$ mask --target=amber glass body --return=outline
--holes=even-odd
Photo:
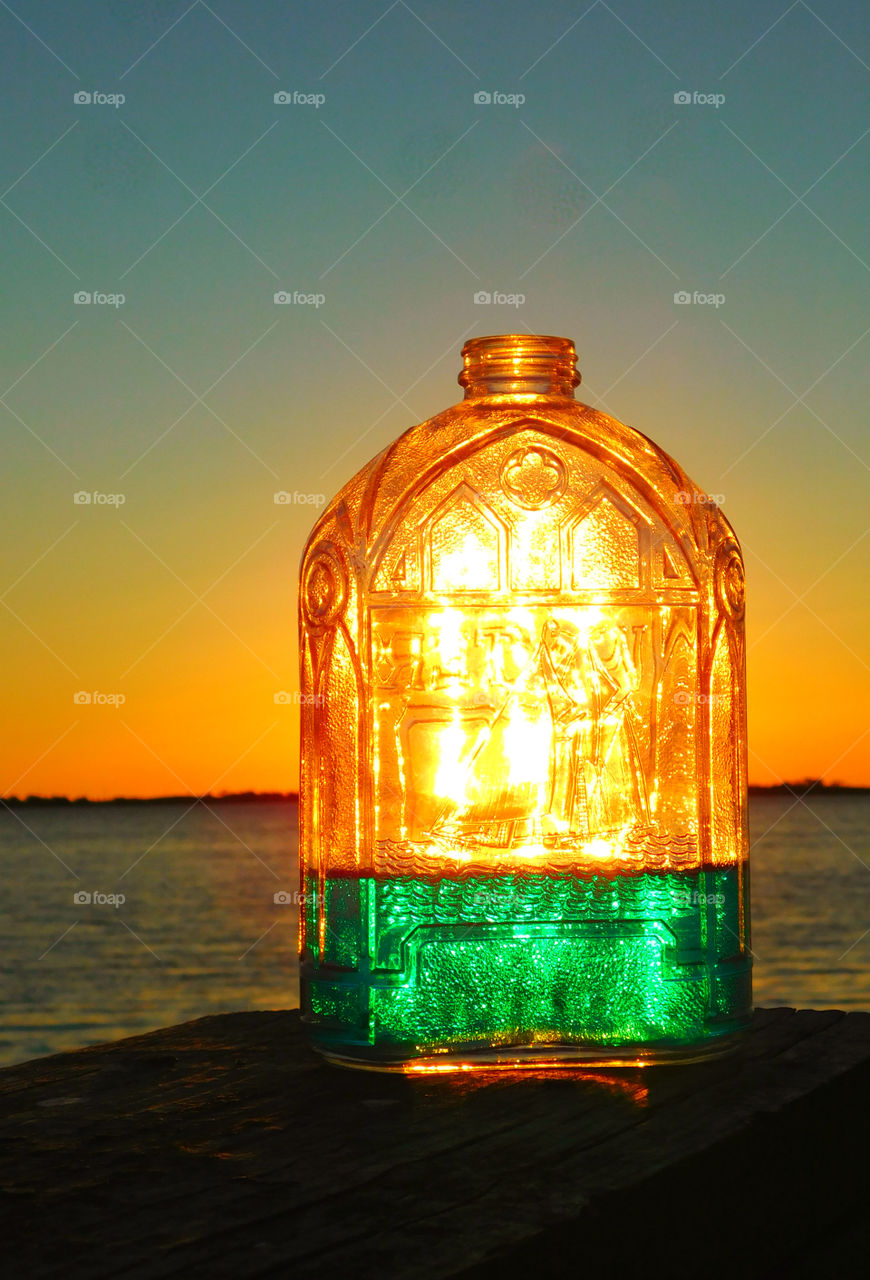
[[[575,352],[568,339],[507,335],[472,340],[463,348],[465,400],[402,435],[345,485],[320,517],[303,555],[300,586],[301,734],[300,832],[302,1009],[313,1043],[330,1058],[351,1065],[410,1070],[595,1063],[628,1064],[692,1059],[729,1048],[750,1016],[743,565],[737,539],[720,510],[664,452],[639,432],[575,400]]]

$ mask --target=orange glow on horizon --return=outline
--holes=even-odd
[[[75,706],[69,685],[62,691],[62,709],[44,694],[31,706],[26,689],[11,689],[5,701],[10,723],[18,722],[18,733],[1,747],[4,796],[61,795],[99,800],[119,796],[156,797],[169,794],[235,792],[296,792],[298,788],[298,702],[276,704],[269,676],[232,690],[224,689],[209,702],[220,674],[200,672],[202,698],[195,684],[174,692],[171,703],[166,690],[145,679],[122,707]],[[818,672],[818,686],[803,689],[804,705],[816,712],[808,717],[792,698],[782,698],[783,660],[773,660],[768,673],[750,668],[750,784],[765,785],[816,778],[853,786],[870,786],[870,734],[858,741],[862,728],[855,723],[853,747],[843,754],[857,700],[850,672]],[[827,719],[830,698],[842,708],[838,719]],[[813,722],[813,734],[807,732],[807,718]]]
[[[307,508],[278,508],[292,524],[263,541],[206,597],[212,612],[193,601],[123,528],[107,539],[103,525],[66,538],[9,592],[4,626],[5,714],[8,729],[0,746],[0,795],[61,795],[94,799],[226,791],[297,791],[299,774],[299,713],[294,570],[313,515]],[[811,778],[870,787],[870,737],[865,718],[870,699],[870,672],[861,657],[860,638],[870,633],[870,598],[852,588],[849,606],[839,603],[858,567],[850,556],[821,585],[813,613],[788,607],[792,600],[749,550],[747,557],[749,782],[762,785]],[[221,531],[197,582],[172,550],[147,529],[142,534],[202,590],[262,534],[262,512]],[[124,694],[122,706],[74,703],[79,691]],[[9,565],[10,582],[27,567],[27,559]],[[746,520],[737,512],[733,521],[742,534]],[[750,526],[746,541],[756,544],[759,533]]]
[[[227,635],[227,645],[215,646],[215,631],[202,620],[202,642],[214,650],[210,663],[185,663],[166,685],[159,662],[124,684],[127,700],[122,706],[74,704],[79,686],[46,653],[38,656],[38,679],[9,689],[5,697],[8,723],[19,726],[0,746],[4,796],[61,795],[99,800],[120,796],[156,797],[169,794],[257,791],[295,792],[298,788],[298,683],[278,687],[266,671],[251,671],[253,664]],[[832,667],[827,644],[820,638],[813,652],[765,641],[749,659],[749,700],[750,784],[765,785],[816,778],[853,786],[870,786],[870,734],[863,735],[860,711],[870,700],[870,683],[865,678],[863,705],[854,662]],[[765,628],[760,618],[753,627],[750,595],[749,637]],[[282,687],[290,696],[290,702],[274,702]],[[280,666],[296,675],[295,656],[292,665],[284,659]]]

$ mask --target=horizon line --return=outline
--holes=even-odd
[[[100,798],[86,796],[48,795],[31,794],[26,796],[9,795],[0,797],[0,805],[7,808],[30,805],[60,806],[71,805],[176,803],[198,804],[254,802],[259,803],[298,802],[299,791],[258,791],[249,790],[240,792],[206,793],[199,795],[178,793],[146,796],[130,796],[124,795]],[[773,783],[748,783],[748,793],[773,792],[803,795],[813,791],[828,792],[870,792],[870,784],[847,784],[819,779],[806,778],[798,780]]]

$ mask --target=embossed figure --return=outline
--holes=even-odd
[[[473,843],[508,848],[533,843],[570,847],[594,838],[606,837],[649,821],[649,809],[640,758],[630,718],[632,697],[641,681],[623,632],[614,624],[597,618],[580,624],[551,617],[543,625],[540,640],[494,710],[491,721],[479,733],[461,771],[459,792],[445,806],[436,825],[441,835],[452,835]]]
[[[649,821],[649,809],[641,761],[631,721],[632,696],[640,687],[640,674],[632,660],[624,634],[616,625],[599,619],[586,630],[564,620],[551,619],[545,624],[542,645],[548,670],[548,691],[553,721],[553,744],[551,764],[551,794],[547,815],[557,835],[585,838],[608,835]]]
[[[522,627],[508,627],[499,634],[499,659],[490,664],[495,677],[486,696],[494,702],[487,725],[480,729],[457,773],[454,796],[446,804],[436,825],[438,832],[473,844],[511,848],[542,837],[541,818],[546,809],[551,785],[551,749],[553,726],[541,657],[542,648]]]

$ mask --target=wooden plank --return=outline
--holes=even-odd
[[[296,1012],[213,1016],[124,1041],[27,1063],[0,1072],[0,1201],[5,1245],[27,1277],[147,1280],[170,1277],[391,1276],[414,1278],[499,1274],[533,1266],[542,1275],[577,1274],[580,1259],[633,1274],[661,1265],[672,1275],[696,1275],[706,1242],[751,1276],[740,1243],[751,1236],[758,1266],[766,1259],[763,1224],[772,1218],[768,1169],[776,1166],[775,1212],[797,1242],[795,1267],[820,1244],[812,1233],[843,1219],[845,1208],[867,1194],[861,1180],[815,1176],[845,1149],[857,1151],[870,1135],[859,1099],[870,1083],[870,1014],[783,1009],[759,1011],[739,1055],[693,1066],[605,1072],[485,1073],[423,1079],[344,1071],[325,1065],[305,1047]],[[775,1258],[784,1258],[781,1231]]]

